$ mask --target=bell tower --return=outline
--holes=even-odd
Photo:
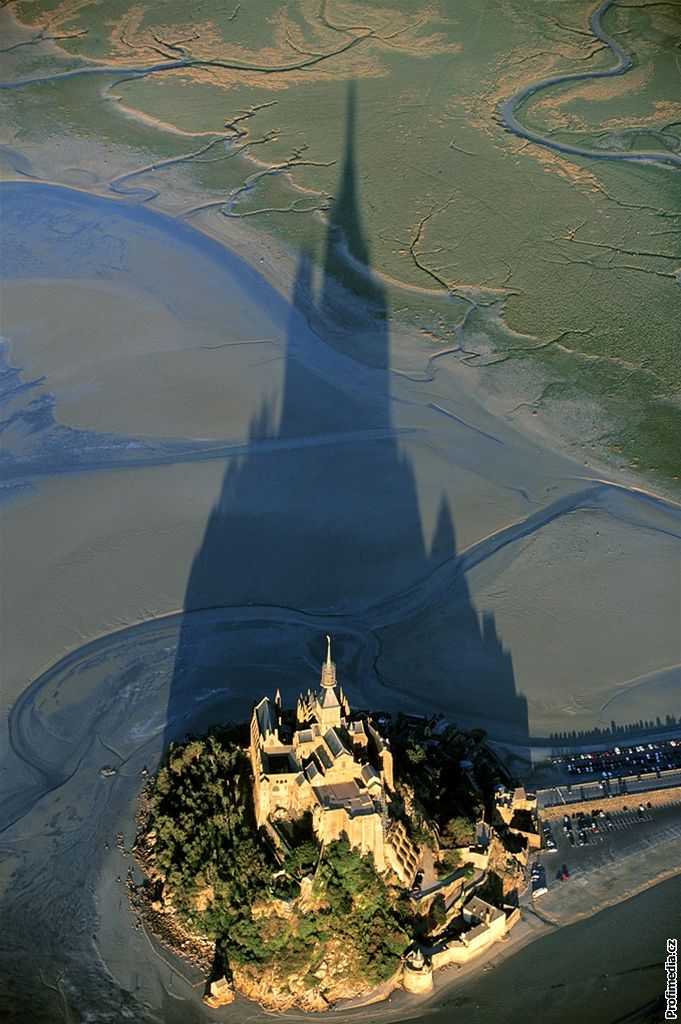
[[[336,667],[331,655],[331,639],[327,634],[327,655],[326,660],[322,667],[320,691],[317,698],[317,711],[319,723],[323,730],[339,726],[341,722],[341,707],[336,690]]]

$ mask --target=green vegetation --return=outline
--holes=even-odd
[[[193,740],[184,745],[171,745],[166,764],[159,772],[152,797],[149,827],[155,832],[154,859],[172,893],[174,904],[183,917],[209,935],[216,937],[228,931],[243,917],[253,899],[271,886],[272,869],[256,833],[251,809],[249,767],[246,756],[238,746],[209,733],[206,738]]]
[[[462,734],[456,727],[449,727],[436,741],[431,734],[436,721],[423,721],[418,723],[399,715],[394,723],[391,738],[397,778],[408,781],[418,805],[439,828],[441,848],[470,845],[475,839],[475,824],[482,812],[482,797],[472,774],[461,765],[475,757],[477,774],[477,762],[483,759],[485,733],[481,729]],[[412,838],[419,842],[426,841],[427,829],[417,823],[411,825]]]
[[[343,840],[327,849],[315,882],[315,893],[322,905],[321,921],[342,941],[357,944],[361,969],[371,982],[377,984],[390,976],[395,970],[410,940],[405,927],[409,925],[410,912],[405,893],[392,891],[376,873],[371,858],[363,858]]]
[[[290,912],[281,914],[275,904],[260,892],[258,904],[250,906],[221,938],[221,947],[225,960],[248,970],[271,969],[282,979],[291,973],[305,974],[311,985],[315,985],[315,973],[322,962],[335,958],[343,960],[343,970],[352,976],[361,978],[371,985],[377,985],[394,973],[410,940],[405,928],[408,921],[408,906],[376,873],[371,858],[363,858],[343,840],[328,846],[318,867],[305,910],[293,900]]]
[[[406,895],[390,886],[376,873],[372,858],[363,858],[343,840],[329,845],[321,857],[318,845],[304,833],[286,856],[282,871],[258,832],[252,816],[249,765],[245,753],[230,740],[213,734],[181,745],[172,745],[150,796],[149,834],[153,842],[153,857],[180,916],[189,925],[216,939],[219,953],[226,963],[255,980],[266,970],[282,981],[295,974],[309,987],[320,986],[319,965],[327,964],[323,976],[334,974],[327,965],[334,962],[338,973],[352,984],[377,985],[394,973],[409,942],[410,909]],[[300,882],[307,879],[304,896]]]
[[[450,818],[442,832],[442,838],[446,845],[450,845],[458,847],[468,846],[472,845],[475,839],[475,822],[467,817],[461,816]]]
[[[391,308],[442,341],[461,345],[462,356],[498,378],[509,361],[521,371],[522,394],[547,415],[566,407],[591,420],[575,435],[609,452],[610,458],[668,482],[681,472],[675,438],[679,430],[677,332],[679,311],[677,170],[563,155],[508,135],[495,119],[499,105],[519,88],[551,75],[612,67],[614,56],[591,33],[588,22],[598,0],[559,4],[552,14],[540,0],[501,0],[483,26],[476,0],[461,0],[453,16],[448,4],[358,2],[348,11],[310,2],[204,5],[198,23],[179,0],[158,5],[111,0],[103,17],[101,4],[23,1],[13,6],[19,19],[54,33],[65,54],[37,57],[30,46],[10,53],[8,77],[72,67],[81,57],[122,67],[175,59],[221,62],[231,66],[197,66],[115,83],[123,106],[152,119],[141,123],[101,97],[101,79],[73,79],[4,94],[17,149],[48,143],[55,158],[60,133],[70,137],[68,168],[74,167],[73,146],[95,142],[129,167],[137,166],[184,151],[190,160],[133,179],[135,186],[190,184],[234,202],[229,215],[248,217],[261,229],[324,260],[324,222],[314,211],[327,211],[337,193],[348,81],[359,83],[356,144],[362,218],[370,263],[387,281]],[[596,150],[675,149],[679,136],[675,61],[677,29],[673,4],[613,4],[602,25],[633,57],[633,69],[615,79],[571,83],[540,91],[524,105],[520,117],[531,130]],[[215,133],[231,135],[235,144],[192,158]]]
[[[454,849],[442,849],[440,855],[435,865],[439,879],[446,878],[461,866],[461,856],[458,850]]]
[[[290,854],[286,860],[286,872],[295,879],[299,881],[311,871],[314,869],[319,859],[320,853],[317,843],[311,839],[300,841],[300,844],[292,848]]]

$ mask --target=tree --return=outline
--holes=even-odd
[[[457,816],[450,819],[441,831],[441,835],[446,845],[450,845],[458,847],[469,846],[474,843],[476,830],[475,823],[472,819],[461,816]]]
[[[438,931],[445,923],[447,916],[445,899],[442,893],[438,893],[433,900],[430,908],[428,925],[430,930],[434,932]]]
[[[285,865],[287,871],[296,878],[300,879],[310,872],[315,866],[319,857],[319,848],[317,844],[314,840],[305,840],[292,849],[286,860]]]
[[[443,849],[437,863],[437,870],[440,875],[448,875],[457,869],[461,864],[461,856],[457,850]]]
[[[425,762],[427,756],[425,747],[423,745],[416,743],[411,743],[406,750],[406,754],[408,759],[413,766],[417,766]]]
[[[394,973],[410,940],[412,907],[376,871],[372,856],[363,857],[344,840],[327,845],[320,863],[320,848],[308,829],[293,829],[294,838],[285,866],[288,875],[298,879],[314,869],[313,908],[290,902],[288,914],[282,916],[273,878],[273,867],[253,817],[253,798],[249,762],[242,749],[215,734],[183,745],[172,745],[151,794],[149,828],[155,830],[154,857],[180,916],[190,925],[215,938],[216,947],[223,960],[258,975],[265,964],[283,979],[293,974],[313,976],[328,947],[332,954],[341,942],[366,982],[377,985]]]

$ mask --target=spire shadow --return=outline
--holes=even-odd
[[[189,574],[168,707],[166,741],[221,719],[221,703],[241,699],[246,717],[253,701],[278,687],[288,702],[309,685],[312,666],[318,664],[320,638],[326,631],[348,636],[336,652],[346,682],[361,659],[357,647],[378,639],[380,652],[369,682],[355,681],[374,707],[398,697],[405,709],[417,707],[476,724],[497,721],[521,743],[528,739],[527,704],[516,692],[512,661],[500,640],[492,614],[477,616],[464,575],[458,571],[454,523],[449,502],[443,497],[433,544],[425,544],[414,470],[400,446],[390,402],[390,311],[384,286],[374,272],[362,220],[358,174],[361,111],[354,82],[347,95],[346,137],[337,196],[329,215],[321,277],[315,290],[312,256],[302,252],[293,286],[280,395],[266,397],[251,423],[247,453],[230,461]],[[448,568],[445,589],[431,595],[427,582],[445,562]],[[411,595],[402,614],[393,607],[398,595]],[[384,610],[390,603],[392,625],[385,625]]]

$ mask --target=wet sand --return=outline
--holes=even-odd
[[[417,630],[433,653],[429,687],[432,709],[492,726],[497,739],[533,741],[555,733],[676,714],[679,583],[669,568],[677,557],[680,519],[675,505],[620,484],[604,484],[567,454],[510,424],[474,385],[475,373],[454,359],[441,360],[429,376],[432,352],[424,340],[398,332],[389,338],[390,372],[372,371],[320,339],[301,294],[297,311],[238,258],[195,231],[158,214],[65,189],[12,185],[13,208],[22,219],[15,239],[42,255],[14,262],[6,291],[10,365],[19,368],[9,482],[32,487],[7,508],[3,530],[7,646],[4,672],[6,700],[64,651],[120,625],[133,625],[182,607],[192,558],[220,491],[220,482],[244,459],[262,459],[262,487],[267,488],[267,460],[305,467],[305,484],[323,496],[325,473],[342,474],[346,514],[353,516],[347,572],[293,583],[285,565],[267,568],[268,585],[250,591],[225,584],[221,604],[251,602],[363,617],[371,630],[421,614],[463,573],[477,616],[493,615],[499,641],[513,659],[516,692],[527,700],[527,725],[487,717],[486,706],[470,706],[467,689],[451,694],[435,649],[453,620],[424,622]],[[396,522],[390,551],[377,542],[381,507],[367,507],[362,462],[393,479],[399,473],[413,492],[409,522]],[[410,653],[394,643],[383,654],[384,704],[419,670]],[[282,520],[297,515],[299,496],[280,486],[266,493]],[[304,416],[309,387],[330,392],[323,411]],[[311,529],[306,558],[322,557],[328,537]],[[66,252],[58,225],[65,216],[78,229]],[[25,625],[28,606],[43,626],[28,644]],[[247,500],[255,517],[264,493],[256,478]],[[437,536],[443,505],[451,518],[449,537]],[[404,497],[396,490],[391,499],[399,521]],[[36,313],[28,325],[20,321],[27,302]],[[12,223],[7,222],[5,251],[10,260]],[[127,309],[136,329],[128,331],[120,310]],[[35,220],[23,216],[24,204],[31,204]],[[332,509],[315,511],[321,525]]]
[[[43,678],[28,691],[11,718],[12,750],[6,766],[17,784],[12,816],[17,823],[3,832],[3,853],[13,859],[15,869],[3,913],[13,948],[3,952],[8,982],[1,1005],[12,1021],[28,1014],[35,1022],[55,1021],[55,996],[50,979],[58,977],[64,1003],[76,1019],[96,1006],[101,1015],[130,1012],[135,1020],[173,1022],[214,1019],[200,1004],[203,982],[200,974],[163,949],[138,925],[127,900],[124,877],[133,863],[129,850],[134,839],[137,798],[144,784],[143,767],[155,765],[164,741],[166,691],[173,622],[159,622],[142,643],[138,635],[133,662],[123,633],[117,656],[93,648],[89,665],[81,660]],[[555,976],[542,968],[544,942],[555,943],[558,924],[561,971],[571,973],[577,963],[593,979],[593,965],[569,939],[574,922],[616,902],[626,900],[662,875],[678,870],[680,846],[676,838],[597,870],[558,887],[528,912],[507,941],[461,972],[440,972],[433,998],[425,1003],[403,994],[371,1009],[371,1020],[427,1018],[478,990],[482,1006],[497,989],[484,986],[489,970],[513,972],[527,942],[536,950],[533,998],[550,990]],[[249,711],[245,683],[259,652],[287,651],[291,664],[302,664],[319,624],[282,622],[279,628],[262,623],[264,610],[253,609],[251,624],[235,625],[204,653],[207,674],[219,675],[221,685],[176,702],[174,727],[180,735],[188,721],[197,729],[214,720],[237,720]],[[268,1015],[240,998],[220,1019],[239,1021],[267,1019]],[[654,942],[646,933],[650,920],[633,915],[642,936],[638,956]],[[332,1019],[366,1020],[366,1011],[338,1011]],[[662,921],[668,901],[651,896]],[[291,675],[284,656],[276,682]],[[363,669],[361,637],[353,645]],[[349,699],[359,702],[368,695],[350,690]],[[512,981],[505,996],[515,998],[516,985]],[[116,774],[101,775],[102,767],[116,768]],[[600,914],[587,924],[599,930]],[[225,678],[224,663],[235,667]],[[609,968],[599,965],[598,977]]]
[[[114,849],[118,831],[131,843],[142,766],[153,770],[168,739],[219,721],[245,719],[254,698],[279,686],[288,702],[317,677],[319,636],[336,636],[340,676],[353,705],[432,712],[487,729],[493,738],[527,748],[553,731],[607,724],[618,701],[619,723],[673,711],[670,668],[675,664],[675,582],[668,570],[680,535],[678,507],[617,480],[602,482],[553,443],[517,429],[480,390],[471,389],[474,373],[457,361],[437,360],[423,338],[390,332],[360,311],[346,329],[320,315],[336,294],[334,282],[294,281],[295,309],[241,261],[167,218],[110,201],[41,186],[40,246],[23,223],[15,238],[29,262],[14,261],[10,289],[27,305],[35,289],[36,321],[16,326],[9,349],[9,482],[17,484],[3,523],[3,699],[8,717],[3,852],[14,866],[3,911],[13,948],[5,952],[7,1013],[39,1021],[99,1011],[147,1021],[204,1020],[199,980],[163,956],[130,916],[121,882],[129,862]],[[148,312],[134,335],[117,347],[118,313],[143,291]],[[48,303],[61,273],[65,297],[94,300],[90,320],[73,316],[68,302]],[[60,226],[76,209],[79,233],[64,250]],[[386,354],[373,367],[364,362],[367,337]],[[270,362],[256,372],[263,344],[247,330],[253,324],[267,341]],[[184,417],[185,436],[172,430],[174,404]],[[166,248],[170,267],[187,265],[181,276],[161,272]],[[255,1012],[239,1001],[232,1010],[234,1021]],[[201,403],[185,402],[205,375]],[[15,197],[34,202],[33,186],[23,185]],[[191,327],[195,321],[205,331],[197,347]],[[122,387],[126,363],[136,387]],[[112,765],[118,774],[103,778],[99,769]]]
[[[20,180],[3,186],[4,285],[6,491],[2,536],[4,801],[2,851],[11,869],[3,908],[6,987],[0,1003],[8,1020],[103,1019],[179,1023],[214,1019],[199,1003],[200,980],[157,949],[129,913],[122,881],[130,861],[115,848],[119,831],[130,845],[143,766],[153,771],[168,739],[219,721],[245,719],[255,698],[278,687],[288,702],[317,678],[320,638],[328,631],[337,639],[339,674],[351,704],[445,715],[524,751],[568,730],[579,743],[595,728],[678,716],[678,559],[681,519],[678,504],[636,488],[630,478],[578,460],[560,423],[513,416],[499,376],[489,381],[456,350],[396,325],[384,282],[367,273],[363,302],[341,291],[329,268],[321,273],[244,226],[206,213],[195,220],[205,234],[171,216],[204,197],[158,193],[152,205],[104,195],[136,154],[122,152],[107,170],[97,146],[81,139],[79,153],[91,176],[69,173],[67,154],[53,168],[78,189],[31,182],[28,157]],[[224,1020],[265,1019],[259,1011],[239,1000]],[[370,1018],[413,1011],[397,998]],[[339,265],[331,238],[327,263]]]

